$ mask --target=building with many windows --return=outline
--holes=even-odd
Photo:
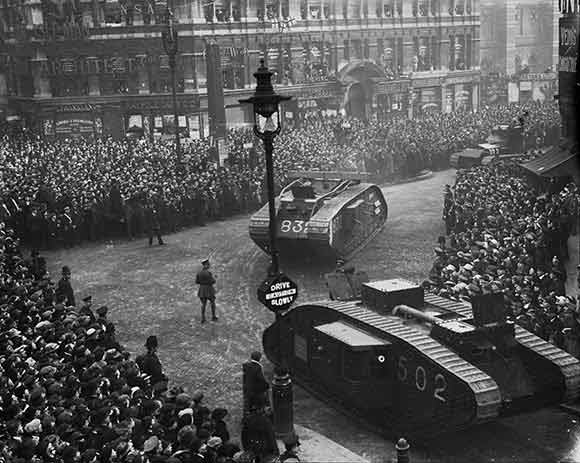
[[[480,7],[481,30],[480,53],[482,88],[482,103],[509,103],[518,102],[523,103],[530,100],[550,101],[558,93],[557,86],[558,81],[556,71],[558,60],[558,0],[481,0]]]
[[[476,110],[479,104],[479,8],[477,0],[173,0],[170,6],[179,36],[177,63],[177,93],[180,129],[195,138],[209,134],[208,86],[222,85],[228,128],[247,123],[252,117],[237,101],[250,95],[256,83],[252,76],[262,57],[273,73],[279,92],[295,97],[284,106],[283,116],[296,122],[312,111],[331,115],[340,112],[363,118],[374,112],[407,111],[410,115],[433,108],[448,111],[461,107]],[[31,128],[48,137],[82,134],[123,136],[130,130],[140,130],[150,137],[173,131],[169,59],[160,40],[168,19],[168,4],[153,0],[1,0],[0,9],[0,103],[6,114],[19,114]],[[217,45],[218,55],[207,53],[209,44]]]

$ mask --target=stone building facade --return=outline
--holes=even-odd
[[[479,105],[480,20],[478,0],[175,0],[169,4],[154,0],[5,0],[0,6],[0,106],[6,113],[20,114],[27,126],[47,137],[106,134],[121,138],[131,129],[141,130],[150,137],[168,132],[173,124],[169,60],[160,38],[166,27],[168,10],[172,11],[179,38],[177,62],[177,94],[180,130],[194,138],[209,134],[207,85],[217,78],[208,74],[206,51],[208,43],[217,44],[228,127],[247,124],[252,118],[237,100],[251,95],[255,82],[252,76],[263,57],[272,71],[279,92],[295,97],[284,107],[283,116],[296,122],[310,112],[333,114],[340,112],[363,118],[374,112],[406,111],[409,115],[432,108],[448,111],[461,107],[476,110]]]

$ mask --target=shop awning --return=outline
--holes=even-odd
[[[580,174],[580,170],[578,152],[578,145],[570,143],[565,143],[555,146],[543,155],[526,163],[521,164],[523,168],[539,176],[546,177],[556,177],[571,176],[575,177]]]

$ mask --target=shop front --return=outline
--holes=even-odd
[[[479,86],[480,88],[480,77],[479,73],[469,72],[466,71],[457,76],[457,72],[453,73],[444,80],[446,98],[445,99],[445,111],[451,111],[463,110],[466,111],[477,111],[479,107],[480,103]]]
[[[431,111],[439,111],[442,105],[441,98],[442,89],[441,89],[442,81],[440,77],[430,77],[426,78],[422,78],[414,79],[412,84],[413,88],[412,102],[413,108],[413,114],[419,115],[427,113]]]
[[[403,111],[406,109],[407,98],[410,86],[410,81],[406,80],[402,81],[390,81],[378,79],[374,79],[374,96],[373,107],[380,118],[392,112]]]
[[[151,140],[168,138],[175,136],[176,126],[171,99],[164,96],[142,96],[127,97],[121,104],[121,111],[123,116],[124,137],[146,137]],[[185,138],[196,138],[196,134],[203,125],[199,123],[200,113],[200,104],[198,95],[181,94],[177,101],[179,134]]]
[[[42,136],[49,139],[100,138],[104,132],[104,123],[105,113],[107,109],[102,105],[81,103],[79,104],[41,104],[36,107],[36,114],[37,118],[36,122],[40,127]]]
[[[519,87],[521,103],[532,100],[543,102],[553,101],[554,97],[558,92],[556,73],[529,73],[527,74],[523,74],[519,77],[520,83]]]
[[[302,86],[295,86],[290,88],[280,89],[280,93],[293,98],[290,101],[283,103],[282,108],[284,118],[287,124],[294,125],[298,125],[305,119],[313,115],[320,116],[335,116],[339,114],[343,100],[340,84],[335,83],[323,83],[322,85]]]
[[[471,103],[472,95],[472,88],[471,84],[455,84],[454,87],[454,106],[455,110],[471,111],[472,107],[472,101]]]

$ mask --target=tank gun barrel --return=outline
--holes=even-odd
[[[416,309],[406,305],[397,305],[393,310],[393,315],[397,316],[400,314],[404,314],[412,317],[418,319],[434,324],[441,322],[441,319],[424,313]]]

